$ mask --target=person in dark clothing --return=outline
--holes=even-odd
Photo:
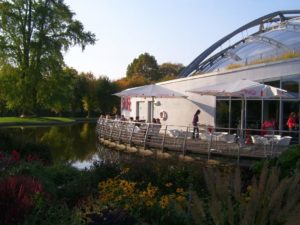
[[[193,139],[195,138],[199,138],[199,130],[198,126],[199,118],[199,114],[202,112],[198,109],[195,113],[193,117],[192,126],[193,124],[193,133],[192,137]]]

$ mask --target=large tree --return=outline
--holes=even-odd
[[[84,50],[86,45],[95,43],[95,36],[93,33],[84,31],[84,27],[80,21],[74,19],[74,14],[64,2],[63,0],[0,0],[0,7],[0,84],[0,89],[4,84],[2,81],[6,82],[8,88],[15,86],[17,90],[11,89],[7,89],[5,94],[0,94],[11,108],[18,108],[25,112],[34,112],[39,104],[44,104],[45,99],[45,82],[52,80],[53,85],[55,79],[59,77],[63,72],[64,61],[63,58],[63,52],[68,50],[71,46],[78,45]],[[59,81],[54,85],[60,85]]]
[[[150,81],[156,81],[160,79],[161,77],[159,70],[159,67],[155,58],[155,57],[147,53],[146,53],[139,55],[139,57],[134,59],[132,63],[128,65],[127,70],[127,78],[130,78],[134,76],[143,76]]]

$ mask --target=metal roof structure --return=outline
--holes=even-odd
[[[254,61],[277,57],[289,52],[296,53],[300,53],[300,10],[287,10],[274,12],[254,20],[232,32],[215,43],[197,57],[179,74],[179,77],[188,77],[197,74],[218,71],[228,68],[228,66],[236,64],[241,65],[247,65]],[[218,48],[222,48],[223,44],[230,41],[234,38],[237,38],[238,34],[242,36],[242,38],[219,52],[215,53]],[[244,37],[245,32],[248,34]],[[253,32],[250,34],[247,32]]]

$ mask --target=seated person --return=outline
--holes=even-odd
[[[262,126],[261,136],[262,134],[262,136],[266,134],[273,134],[275,129],[275,120],[273,119],[268,119],[270,120],[265,120]]]

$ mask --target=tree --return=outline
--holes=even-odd
[[[135,75],[129,78],[123,78],[118,80],[113,83],[115,83],[117,87],[117,91],[121,91],[132,87],[142,86],[148,84],[149,84],[149,82],[145,77],[137,75]]]
[[[134,76],[143,76],[150,81],[156,81],[160,79],[161,77],[156,59],[154,57],[147,53],[143,53],[145,54],[142,54],[137,58],[134,59],[132,63],[128,65],[127,70],[127,74],[126,72],[127,78],[130,78]]]
[[[99,107],[101,113],[112,113],[114,107],[118,107],[119,105],[119,97],[112,95],[117,92],[117,88],[115,84],[110,81],[108,77],[104,76],[102,76],[97,79],[96,93]]]
[[[83,76],[85,78],[86,86],[86,91],[83,96],[82,101],[84,111],[88,112],[87,117],[90,117],[95,110],[97,109],[98,105],[96,93],[96,84],[97,86],[96,80],[93,74],[89,73],[82,73],[81,76]]]
[[[165,63],[164,63],[160,65],[159,68],[162,78],[168,76],[173,77],[177,77],[181,71],[184,67],[182,64]]]
[[[44,109],[49,110],[57,114],[61,114],[62,112],[71,110],[71,104],[73,96],[74,88],[73,82],[74,78],[74,74],[71,73],[66,69],[60,70],[54,73],[50,76],[45,76],[39,83],[39,87],[38,96],[39,104],[43,106]]]
[[[45,98],[38,98],[42,95],[45,81],[58,78],[62,74],[62,69],[64,65],[63,52],[68,50],[71,46],[80,45],[83,51],[86,45],[95,43],[95,36],[93,33],[84,31],[84,27],[80,21],[74,19],[74,13],[70,11],[69,7],[65,5],[63,0],[2,0],[0,4],[0,63],[4,66],[9,65],[12,78],[8,78],[9,73],[5,75],[6,82],[10,82],[9,86],[16,84],[18,93],[17,94],[7,93],[9,103],[11,108],[21,108],[23,112],[34,112],[37,108],[38,104],[45,104]],[[11,92],[15,91],[11,89],[6,91]],[[14,100],[10,97],[14,94]],[[58,81],[56,85],[61,85]]]

